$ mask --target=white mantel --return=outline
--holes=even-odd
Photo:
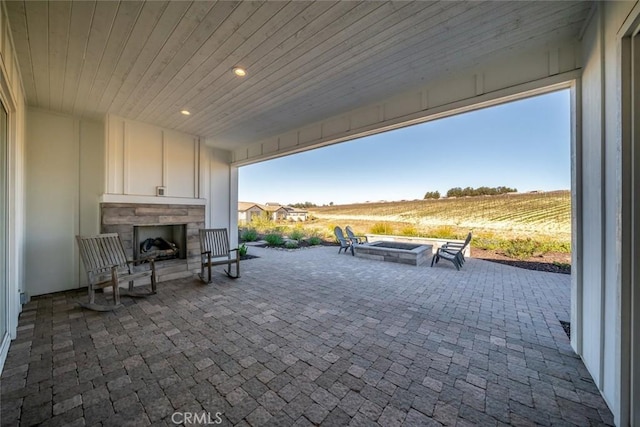
[[[141,204],[162,204],[185,205],[206,205],[208,200],[200,198],[161,197],[157,196],[124,195],[122,194],[104,194],[100,199],[100,203],[118,203]]]

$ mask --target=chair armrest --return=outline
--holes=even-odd
[[[462,251],[458,250],[453,250],[443,247],[441,247],[437,250],[440,252],[444,252],[450,255],[456,255]]]
[[[230,249],[229,252],[238,251],[239,251],[239,248],[232,248],[234,249]]]

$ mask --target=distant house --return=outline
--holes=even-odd
[[[306,221],[308,218],[308,211],[305,209],[292,207],[290,206],[286,206],[285,208],[287,211],[287,218],[288,220],[299,221]]]
[[[263,205],[264,210],[269,213],[270,218],[275,221],[282,220],[286,220],[287,218],[288,212],[285,207],[275,203],[267,203],[264,207]]]
[[[265,211],[263,207],[258,204],[249,202],[238,202],[238,222],[242,224],[243,223],[250,223],[254,217],[258,217],[264,214]]]
[[[284,206],[274,202],[269,202],[263,205],[251,202],[238,202],[238,221],[245,224],[251,222],[252,219],[259,216],[267,214],[271,220],[276,221],[288,220],[291,221],[306,221],[308,218],[308,211],[304,209],[288,206]]]

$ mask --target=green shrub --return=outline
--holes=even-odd
[[[569,263],[560,262],[556,261],[553,261],[553,265],[554,265],[561,268],[565,269],[569,269],[571,268],[571,264]]]
[[[298,243],[295,241],[288,241],[285,243],[285,247],[288,249],[295,249],[299,247]]]
[[[282,235],[277,233],[272,233],[265,235],[264,240],[271,246],[282,246],[284,242]]]
[[[370,231],[372,234],[391,235],[393,234],[393,229],[391,225],[386,223],[376,223],[371,227]]]
[[[295,229],[289,233],[289,238],[295,240],[299,241],[303,239],[305,236],[303,229],[297,228]]]
[[[313,246],[318,245],[319,245],[322,243],[322,239],[320,237],[316,236],[311,236],[308,240],[309,245]]]
[[[243,243],[239,246],[238,251],[240,256],[242,257],[246,255],[248,251],[248,247]]]
[[[514,239],[510,240],[506,247],[504,252],[506,256],[513,258],[520,259],[524,259],[532,257],[535,253],[539,253],[541,252],[539,243],[530,238],[524,239]]]
[[[241,239],[246,242],[252,242],[258,240],[258,233],[255,229],[251,228],[253,229],[247,229],[243,231],[241,235]]]

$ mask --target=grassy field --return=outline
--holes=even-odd
[[[444,199],[367,203],[318,207],[309,209],[311,219],[303,223],[275,223],[263,220],[249,225],[261,233],[274,232],[286,235],[293,233],[322,237],[329,240],[333,239],[333,228],[337,225],[344,227],[350,224],[359,235],[367,233],[463,239],[470,230],[474,233],[473,246],[479,248],[498,251],[512,257],[521,259],[549,252],[570,252],[571,232],[571,200],[569,190],[543,193],[531,193]]]

